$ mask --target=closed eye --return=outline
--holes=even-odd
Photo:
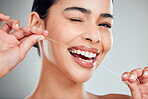
[[[107,23],[102,23],[97,26],[103,26],[109,28],[111,28],[111,25]]]
[[[78,22],[82,22],[82,20],[76,19],[70,19],[71,21]]]

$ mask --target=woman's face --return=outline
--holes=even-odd
[[[63,73],[70,79],[75,82],[84,82],[88,80],[92,75],[92,74],[100,64],[104,57],[110,49],[112,44],[112,37],[111,33],[112,21],[112,0],[60,0],[50,8],[49,13],[47,20],[47,23],[46,28],[49,32],[49,33],[48,37],[61,43],[67,45],[65,46],[61,45],[57,43],[48,41],[48,43],[44,44],[44,46],[48,46],[48,50],[45,48],[43,48],[49,52],[46,55],[50,63],[51,63]]]

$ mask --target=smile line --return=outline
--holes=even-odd
[[[113,74],[120,79],[122,78],[116,73],[111,70],[105,66],[103,65],[100,66],[102,67]],[[50,41],[52,41],[63,46],[68,48],[70,46],[68,46],[57,41],[49,38],[48,37],[44,38]],[[137,79],[138,81],[138,78]]]
[[[70,47],[57,41],[47,37],[45,39],[52,41],[65,47]],[[106,67],[107,66],[102,65],[102,67],[115,75],[120,78],[120,76],[116,73]]]

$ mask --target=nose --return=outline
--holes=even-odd
[[[87,33],[86,31],[82,36],[82,39],[87,41],[91,43],[97,43],[101,41],[101,36],[99,31],[97,27],[95,28],[91,28],[93,27],[87,29]]]

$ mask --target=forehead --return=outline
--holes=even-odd
[[[102,13],[108,13],[112,14],[113,12],[113,7],[112,0],[60,0],[53,6],[55,6],[59,9],[62,10],[68,7],[73,7],[73,6],[86,8],[87,9],[91,10],[91,12],[95,14]]]

